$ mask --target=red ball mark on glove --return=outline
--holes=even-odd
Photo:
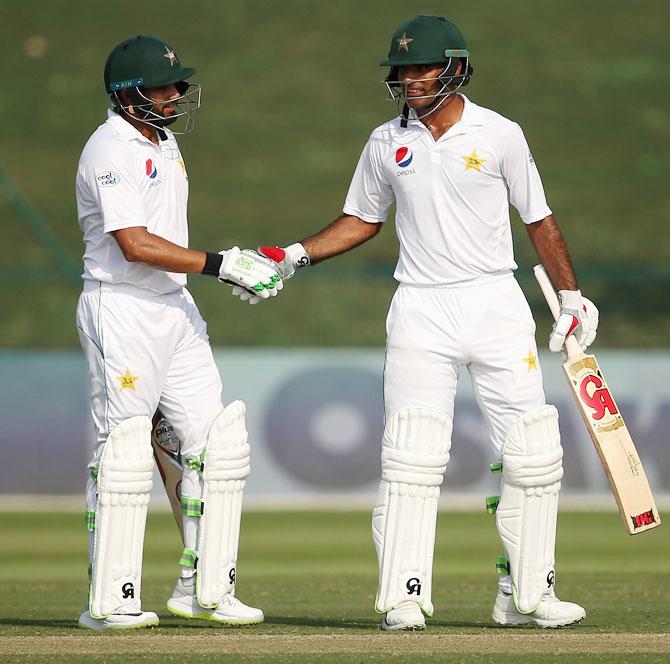
[[[259,253],[272,260],[277,263],[281,263],[286,257],[286,252],[281,248],[277,246],[270,247],[266,247],[260,246],[258,249]]]

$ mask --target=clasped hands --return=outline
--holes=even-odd
[[[291,278],[295,272],[295,267],[292,261],[288,258],[285,250],[278,247],[260,247],[256,250],[245,249],[241,250],[237,246],[220,253],[223,257],[219,275],[219,281],[233,285],[232,294],[253,305],[264,299],[276,296],[283,287],[284,280]]]

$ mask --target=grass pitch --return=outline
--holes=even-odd
[[[670,660],[668,613],[670,579],[667,567],[670,531],[663,527],[636,537],[626,537],[615,513],[562,513],[559,518],[558,558],[558,595],[586,606],[588,616],[580,627],[551,631],[530,628],[500,629],[489,618],[496,585],[495,558],[500,551],[491,517],[478,513],[441,513],[439,520],[435,559],[434,594],[435,613],[425,634],[381,634],[373,607],[376,584],[376,563],[369,532],[368,512],[247,512],[243,517],[238,592],[241,599],[264,609],[267,622],[259,626],[232,629],[174,618],[163,608],[178,572],[180,544],[171,514],[156,513],[149,515],[142,594],[144,608],[159,612],[161,627],[131,634],[95,634],[78,629],[75,622],[86,598],[86,534],[77,513],[0,513],[0,532],[4,554],[0,572],[2,587],[0,606],[0,661],[5,662],[308,662],[497,662],[666,662]]]

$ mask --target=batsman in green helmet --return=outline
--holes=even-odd
[[[468,99],[462,91],[471,79],[470,49],[457,25],[444,17],[419,15],[401,23],[392,35],[388,55],[381,65],[390,69],[385,82],[391,99],[399,103],[399,115],[373,129],[356,166],[341,216],[319,232],[285,247],[260,247],[259,252],[280,264],[285,280],[304,267],[355,248],[379,233],[395,203],[395,226],[400,248],[394,278],[399,282],[388,312],[384,378],[385,427],[382,444],[380,486],[371,524],[379,562],[379,581],[375,609],[384,615],[381,628],[389,631],[423,629],[433,612],[432,589],[433,549],[440,487],[450,456],[453,415],[458,374],[468,370],[489,433],[491,469],[502,473],[500,495],[487,499],[487,510],[495,514],[503,551],[495,566],[500,576],[491,618],[498,624],[558,627],[579,622],[586,615],[582,606],[556,598],[554,551],[559,488],[563,470],[557,409],[545,401],[531,311],[516,280],[509,206],[515,208],[561,299],[560,314],[549,339],[550,351],[560,351],[568,335],[573,335],[583,350],[595,339],[598,311],[579,291],[570,255],[546,198],[539,171],[520,125]],[[366,284],[372,298],[376,296],[373,283]]]
[[[174,480],[169,498],[179,500],[178,518],[184,546],[179,562],[179,575],[167,604],[168,611],[185,619],[205,620],[222,625],[237,625],[263,622],[263,610],[242,603],[235,594],[242,491],[250,469],[244,405],[240,400],[224,406],[221,378],[211,350],[205,323],[187,287],[187,274],[203,274],[239,288],[254,301],[276,296],[283,286],[278,264],[254,251],[241,251],[238,247],[210,252],[189,248],[188,213],[189,177],[175,134],[192,131],[200,101],[200,87],[189,83],[196,70],[183,66],[174,48],[162,39],[141,35],[120,42],[108,56],[104,69],[104,86],[112,101],[106,118],[85,143],[77,169],[76,188],[78,219],[85,247],[82,292],[77,306],[76,323],[89,374],[91,416],[96,442],[88,465],[86,521],[89,533],[90,584],[87,606],[78,619],[80,627],[93,630],[127,630],[159,625],[157,613],[143,610],[141,600],[142,555],[146,517],[153,477],[152,416],[160,409],[180,443],[155,457],[167,461]]]

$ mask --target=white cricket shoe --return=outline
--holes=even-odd
[[[511,594],[507,594],[499,589],[492,612],[492,617],[495,622],[504,626],[518,626],[530,623],[534,623],[545,628],[554,628],[566,626],[580,622],[586,615],[585,609],[577,604],[560,600],[553,595],[544,595],[536,611],[530,614],[521,614],[517,609]]]
[[[209,609],[201,607],[197,600],[195,592],[196,580],[194,575],[189,579],[179,578],[171,596],[167,602],[167,608],[170,613],[183,618],[207,620],[226,625],[247,625],[260,623],[264,622],[264,615],[262,610],[244,604],[230,593],[225,595],[216,609]]]
[[[416,630],[423,630],[426,626],[424,615],[416,602],[410,601],[404,601],[386,613],[381,624],[381,629],[387,631]]]
[[[126,630],[158,626],[159,622],[158,616],[153,612],[115,613],[111,614],[103,619],[96,619],[91,616],[89,610],[85,610],[80,616],[78,622],[79,627],[94,630]]]

